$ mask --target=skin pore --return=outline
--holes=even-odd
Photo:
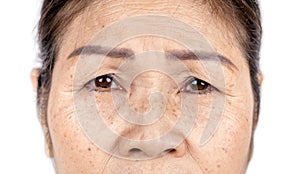
[[[86,9],[68,26],[68,30],[63,37],[58,56],[55,63],[48,105],[48,124],[53,147],[55,168],[57,173],[229,173],[245,173],[248,163],[252,129],[252,121],[254,106],[248,65],[234,33],[221,22],[214,18],[202,4],[187,0],[166,2],[168,1],[130,0],[125,2],[119,1],[98,1]],[[130,125],[125,121],[120,119],[113,103],[111,93],[107,92],[95,92],[85,89],[79,91],[73,86],[75,68],[79,55],[68,58],[73,51],[84,46],[103,28],[115,22],[131,16],[143,15],[151,14],[171,17],[189,24],[205,37],[215,52],[229,59],[236,68],[231,69],[223,65],[225,86],[222,93],[209,90],[207,94],[197,94],[197,104],[201,106],[196,120],[191,132],[181,144],[168,153],[158,158],[139,161],[128,160],[112,156],[95,145],[84,133],[77,119],[73,95],[74,90],[82,95],[95,95],[95,101],[101,114],[110,129],[127,138],[141,140],[155,138],[173,127],[178,118],[180,111],[179,103],[181,99],[176,90],[179,86],[167,76],[157,72],[145,72],[135,78],[130,87],[129,103],[136,112],[147,112],[150,108],[148,98],[151,92],[158,90],[163,93],[167,100],[166,110],[159,121],[153,125],[143,126]],[[120,44],[118,48],[128,48],[137,54],[152,50],[164,52],[171,50],[180,50],[184,49],[182,45],[163,38],[146,36],[132,39]],[[199,145],[199,140],[208,121],[208,116],[213,105],[212,100],[212,95],[225,95],[225,104],[221,116],[221,120],[211,139],[205,145]],[[209,83],[213,86],[219,86],[210,81],[203,65],[195,60],[181,60],[195,77]],[[101,76],[113,73],[117,74],[116,69],[125,61],[122,59],[106,57],[97,74]],[[95,77],[86,79],[84,84],[77,84],[82,87]],[[139,147],[146,152],[149,147]],[[121,76],[123,72],[118,72]],[[122,144],[124,148],[127,144]]]

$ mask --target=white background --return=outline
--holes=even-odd
[[[287,0],[283,1],[275,0],[265,0],[261,2],[263,18],[264,35],[261,56],[261,66],[265,76],[262,93],[262,101],[260,119],[255,138],[255,153],[247,174],[277,173],[300,174],[300,115],[298,110],[300,107],[300,77],[300,33],[300,3],[296,0]],[[37,22],[38,10],[41,2],[37,0],[30,1],[20,0],[9,1],[1,0],[0,5],[0,82],[1,80],[0,90],[0,173],[9,173],[54,174],[50,160],[46,158],[42,132],[36,116],[35,105],[35,95],[32,89],[30,81],[30,70],[35,65],[37,45],[35,45],[34,28]]]

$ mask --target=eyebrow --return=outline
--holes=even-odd
[[[133,50],[126,48],[110,48],[106,47],[98,46],[87,45],[76,49],[67,57],[69,59],[76,56],[81,55],[90,55],[94,54],[99,55],[105,55],[106,53],[106,56],[114,58],[128,58],[134,56],[135,54]]]
[[[192,51],[188,50],[180,50],[175,49],[171,50],[167,50],[166,53],[166,57],[172,59],[176,58],[182,60],[197,60],[214,61],[219,62],[232,69],[238,70],[237,66],[229,59],[226,57],[220,54],[213,52],[206,52],[195,50]],[[88,45],[76,49],[66,58],[68,59],[80,55],[94,55],[92,54],[101,55],[105,55],[112,58],[131,58],[135,55],[134,51],[128,48],[114,48],[98,46]]]
[[[235,68],[233,69],[238,70],[237,66],[228,58],[222,55],[215,52],[207,52],[195,50],[192,51],[188,50],[170,50],[166,51],[168,59],[174,57],[181,60],[195,60],[214,61],[219,62],[222,64],[229,66],[231,68]]]

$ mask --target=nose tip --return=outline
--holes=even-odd
[[[120,154],[125,157],[129,158],[142,159],[153,158],[161,156],[168,154],[177,154],[176,157],[180,156],[179,154],[183,154],[183,148],[177,148],[180,146],[173,146],[169,143],[160,141],[156,141],[150,140],[152,141],[145,141],[133,143],[120,143],[119,146]]]

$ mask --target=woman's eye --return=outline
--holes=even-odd
[[[122,89],[115,81],[112,75],[101,75],[103,76],[99,76],[92,80],[87,84],[87,88],[91,91],[97,91],[102,92],[107,91],[113,89]]]
[[[113,78],[107,75],[102,75],[104,76],[99,76],[95,78],[94,83],[95,87],[100,88],[111,88],[111,87],[113,83]]]
[[[201,94],[206,94],[210,93],[213,89],[213,87],[208,83],[202,80],[195,78],[191,79],[193,80],[188,81],[188,82],[184,87],[182,90],[184,92],[196,93]]]

